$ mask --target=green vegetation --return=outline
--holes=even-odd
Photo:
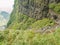
[[[32,23],[34,23],[37,20],[32,18],[28,17],[29,16],[23,15],[23,14],[19,14],[19,17],[16,16],[16,19],[14,19],[14,21],[12,21],[14,17],[11,19],[11,21],[10,20],[8,24],[10,29],[15,29],[15,30],[17,29],[20,30],[20,29],[23,29],[24,30],[28,28],[29,28]],[[10,25],[10,21],[12,24]],[[12,21],[12,22],[11,21]]]
[[[0,31],[0,45],[60,45],[60,28],[59,28],[55,30],[55,29],[53,29],[55,32],[52,31],[52,32],[48,33],[46,32],[43,33],[43,34],[36,32],[38,29],[43,28],[43,27],[52,26],[56,23],[54,22],[55,21],[49,18],[44,18],[40,20],[37,20],[21,13],[19,10],[21,9],[19,7],[18,5],[20,4],[18,3],[19,1],[18,0],[15,0],[14,10],[12,12],[10,17],[10,19],[7,25],[7,29],[3,31]],[[56,4],[53,3],[49,5],[49,8],[53,9],[55,12],[60,14],[60,3]],[[38,5],[41,5],[43,8],[44,6],[42,6],[42,5],[44,5],[44,3],[42,3],[44,1],[40,0],[41,4],[38,4],[40,2],[36,0],[36,8],[39,8],[37,7]],[[27,5],[27,2],[25,0],[23,1],[21,0],[22,2],[21,3],[22,3],[22,5]],[[30,0],[30,1],[33,1],[33,2],[30,3],[34,4],[35,7],[35,3],[33,3],[34,2],[34,0]],[[29,0],[28,0],[28,3],[30,4]],[[43,10],[42,12],[44,12]],[[38,12],[38,11],[35,11]],[[43,16],[45,16],[43,15]],[[49,31],[47,30],[47,31]],[[25,1],[25,2],[24,2]],[[23,3],[22,2],[23,2]],[[45,3],[46,3],[46,2]],[[22,7],[21,7],[22,8]],[[29,8],[30,8],[30,7]],[[24,10],[24,9],[23,9]],[[37,9],[36,9],[37,10]]]
[[[36,21],[36,22],[31,25],[32,28],[37,29],[48,26],[50,26],[48,25],[53,26],[54,25],[54,21],[50,19],[46,18],[44,18],[44,19]]]
[[[46,18],[45,18],[41,20],[37,20],[29,17],[25,15],[20,14],[20,16],[16,19],[18,20],[14,20],[12,24],[11,24],[9,28],[12,29],[18,30],[16,29],[21,30],[21,29],[23,30],[30,29],[28,28],[34,29],[32,28],[37,29],[47,26],[50,26],[48,25],[53,26],[54,25],[54,21],[50,19]],[[9,21],[8,25],[10,23]],[[12,21],[12,20],[11,19],[11,21]]]
[[[54,4],[56,3],[51,3],[53,4],[49,4],[49,8],[54,9],[56,5]]]
[[[60,45],[60,28],[56,29],[57,30],[53,33],[45,34],[35,33],[34,31],[30,30],[24,30],[26,31],[22,30],[10,30],[0,31],[0,45]]]
[[[51,3],[53,4],[49,4],[49,8],[54,10],[55,12],[60,14],[60,3],[56,4],[57,3]]]

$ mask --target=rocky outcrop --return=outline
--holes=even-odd
[[[26,15],[33,18],[38,19],[36,20],[48,17],[48,12],[49,14],[48,9],[49,11],[49,6],[47,6],[51,3],[56,3],[60,2],[60,0],[18,0],[18,5],[19,3],[18,8],[19,9],[18,12]]]
[[[49,6],[48,8],[49,0],[19,0],[18,3],[19,3],[19,7],[17,8],[19,8],[19,12],[20,12],[28,16],[36,19],[40,19],[46,17],[47,17]]]
[[[42,18],[45,18],[48,17],[48,18],[52,16],[49,15],[49,3],[51,3],[51,2],[56,2],[56,1],[59,2],[60,0],[15,0],[14,10],[12,12],[10,17],[10,19],[7,25],[9,28],[16,28],[16,29],[20,29],[20,27],[26,26],[26,24],[25,23],[27,22],[27,23],[31,23],[32,22],[33,23],[36,18],[38,20],[42,19]],[[31,20],[29,19],[31,17],[31,18],[35,18],[34,20]],[[23,22],[22,24],[19,23]],[[54,16],[54,19],[56,16]],[[27,24],[27,25],[30,25],[30,24]],[[23,14],[23,15],[20,15]],[[23,16],[23,15],[25,15]],[[28,17],[28,16],[30,16]],[[25,19],[25,18],[27,18]],[[27,15],[27,16],[26,15]],[[29,20],[28,19],[29,19]],[[27,21],[28,21],[28,22]],[[33,21],[33,22],[32,21]],[[23,23],[24,23],[24,24]],[[24,25],[25,24],[25,25]]]
[[[49,3],[53,3],[54,2],[55,3],[55,2],[60,2],[60,0],[17,0],[17,1],[15,0],[14,11],[15,13],[21,13],[27,15],[27,16],[37,19],[38,21],[39,19],[46,18],[46,17],[49,17],[48,13],[49,13]],[[15,14],[14,14],[15,15]],[[19,15],[19,14],[18,15]],[[19,17],[19,16],[18,17]]]

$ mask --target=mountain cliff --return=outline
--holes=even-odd
[[[46,25],[51,25],[51,23],[54,22],[52,21],[50,22],[50,21],[48,21],[48,24],[47,24],[47,21],[46,22],[44,22],[45,20],[43,19],[48,18],[48,19],[46,19],[46,20],[51,20],[51,19],[49,19],[49,18],[54,17],[55,18],[56,16],[53,14],[54,16],[51,16],[51,14],[49,14],[49,4],[56,3],[56,4],[60,2],[59,0],[54,0],[52,1],[52,0],[15,0],[14,10],[12,12],[10,17],[10,19],[7,25],[8,26],[8,28],[12,28],[12,29],[26,29],[26,28],[31,28],[33,24],[38,22],[40,25],[37,26],[37,27],[41,25],[40,22],[43,22],[42,24],[44,24],[43,26],[41,26],[42,27]],[[41,20],[42,19],[43,21],[41,21],[39,22],[39,20]],[[37,24],[33,26],[34,28]],[[44,24],[45,23],[45,24]]]
[[[20,12],[28,16],[36,19],[40,19],[44,17],[47,17],[49,7],[48,6],[49,0],[20,0],[18,1],[19,5],[18,4],[19,8],[18,6],[19,10],[18,12]]]

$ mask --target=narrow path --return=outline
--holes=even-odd
[[[60,27],[60,14],[55,13],[52,9],[49,9],[49,14],[50,12],[51,16],[55,15],[58,16],[57,20],[55,20],[55,25],[53,26],[47,26],[42,28],[35,31],[37,33],[50,33],[55,32],[56,29]]]

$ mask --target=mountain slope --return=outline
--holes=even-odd
[[[26,11],[18,11],[21,9],[17,7],[19,7],[19,5],[22,6],[20,5],[25,6],[17,2],[21,1],[21,3],[25,1],[26,1],[30,4],[30,2],[28,1],[34,1],[32,2],[36,1],[40,3],[39,1],[44,1],[44,0],[15,0],[15,3],[13,12],[11,14],[10,19],[7,25],[8,29],[4,31],[0,31],[0,45],[60,45],[60,24],[59,26],[60,22],[60,18],[58,21],[58,17],[60,16],[57,16],[56,10],[53,9],[58,9],[59,13],[60,11],[59,12],[60,9],[58,8],[54,8],[57,7],[59,7],[60,6],[57,2],[58,1],[60,0],[49,0],[52,1],[48,4],[51,4],[53,1],[54,5],[53,6],[49,5],[52,7],[55,7],[53,8],[49,9],[48,16],[48,18],[44,17],[46,16],[44,14],[41,18],[39,17],[37,20],[36,16],[35,18],[33,14],[33,17],[29,17],[32,15],[28,14],[30,15],[25,14],[31,11],[28,10],[24,15],[24,12]],[[40,14],[37,12],[37,14],[39,14],[38,16],[40,16]],[[42,2],[41,5],[45,4]],[[36,6],[38,5],[34,3]],[[45,11],[41,12],[44,13],[44,12]],[[58,22],[59,21],[59,23],[55,23]],[[27,2],[23,3],[24,4]],[[58,6],[56,5],[58,4]],[[30,5],[28,6],[30,7]],[[23,7],[22,9],[24,9]],[[45,0],[46,1],[48,0]]]
[[[42,1],[42,3],[38,2],[38,4],[37,4],[37,0],[36,0],[36,3],[34,3],[34,1],[31,0],[31,1],[29,1],[27,0],[28,2],[27,3],[30,2],[29,4],[30,4],[31,2],[34,3],[37,6],[38,4],[41,4],[42,5],[43,4],[43,6],[41,6],[41,8],[40,9],[43,8],[43,11],[42,11],[38,9],[38,10],[42,12],[42,14],[40,14],[37,12],[38,15],[36,15],[36,16],[38,16],[37,18],[33,16],[35,16],[35,14],[34,15],[32,15],[33,17],[31,17],[31,14],[24,14],[25,11],[22,10],[22,11],[20,9],[24,9],[24,8],[20,8],[21,7],[21,5],[24,7],[24,5],[20,4],[20,1],[22,1],[22,0],[15,0],[14,10],[12,12],[10,17],[10,19],[8,23],[7,26],[9,29],[15,29],[15,30],[17,29],[19,30],[22,29],[25,30],[25,29],[31,29],[32,27],[31,26],[32,26],[32,24],[34,24],[35,22],[39,24],[40,22],[38,22],[38,19],[40,18],[40,19],[42,19],[43,21],[41,23],[44,24],[44,26],[41,25],[39,25],[39,27],[41,28],[41,27],[48,26],[48,25],[51,25],[52,22],[54,24],[53,20],[51,22],[49,21],[50,19],[47,18],[46,20],[46,22],[44,22],[45,20],[44,20],[47,16],[48,13],[47,12],[48,12],[48,9],[46,9],[46,7],[48,7],[48,4],[47,4],[46,5],[44,4],[46,2],[48,3],[48,0],[44,2],[44,1],[41,0]],[[27,7],[28,10],[26,13],[29,11],[31,12],[32,10],[29,10]],[[29,5],[29,8],[33,4]],[[34,6],[33,8],[39,8]],[[47,25],[47,21],[49,21]],[[23,1],[23,3],[26,3]],[[26,4],[25,6],[28,5]],[[45,8],[44,6],[46,6]],[[39,17],[40,15],[41,17]],[[36,26],[37,24],[35,25]],[[38,0],[39,1],[39,0]],[[25,7],[26,8],[26,7]],[[36,10],[36,9],[35,9]],[[43,14],[43,15],[42,15]],[[30,16],[29,16],[30,15]],[[38,17],[39,17],[39,18]],[[45,23],[45,24],[44,23]],[[38,26],[37,26],[38,27]],[[41,27],[40,26],[41,26]]]

